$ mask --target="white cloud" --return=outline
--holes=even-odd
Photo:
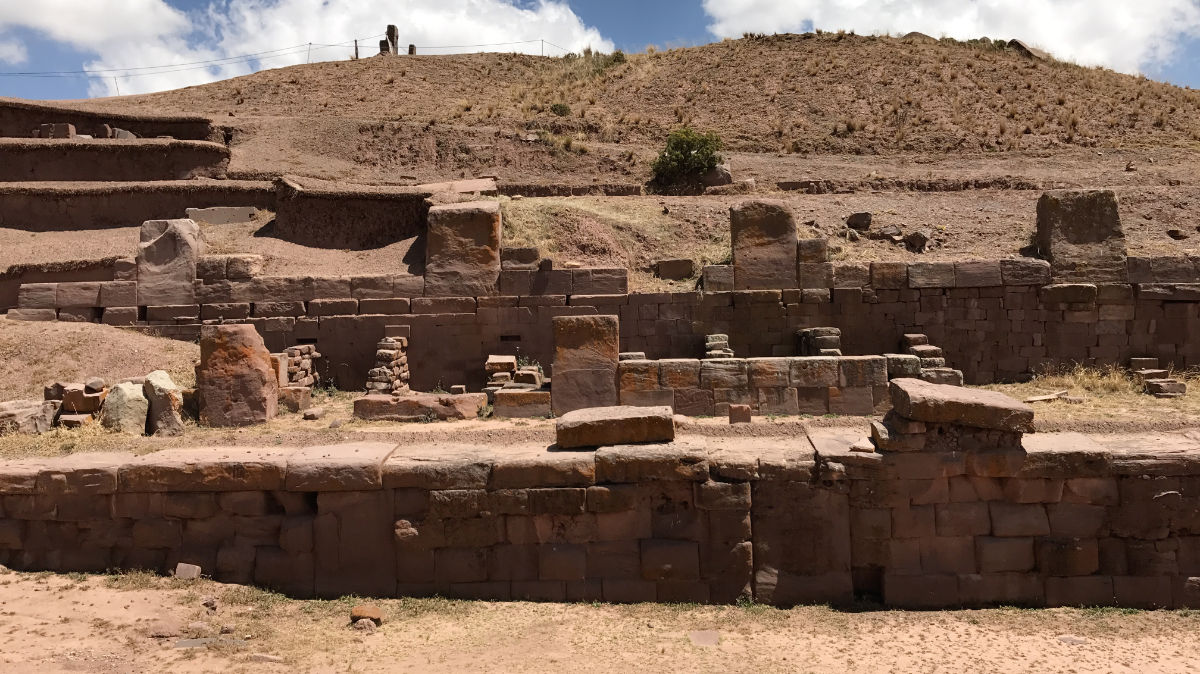
[[[1048,50],[1058,57],[1087,65],[1101,65],[1130,74],[1171,59],[1182,37],[1200,35],[1200,0],[920,0],[703,0],[704,9],[712,21],[709,30],[718,37],[739,37],[745,32],[797,32],[813,27],[828,30],[853,30],[861,34],[889,32],[897,35],[916,30],[936,37],[947,36],[962,39],[989,37],[1016,38]]]
[[[27,59],[27,52],[25,46],[21,42],[11,39],[0,39],[0,62],[11,64],[17,64],[24,63]]]
[[[111,3],[94,0],[39,0],[25,3],[7,2],[0,9],[0,29],[14,26],[28,29],[95,55],[83,68],[97,73],[88,89],[92,95],[143,93],[199,84],[269,68],[303,63],[311,57],[307,47],[266,55],[257,61],[118,72],[110,71],[168,64],[187,64],[276,50],[312,42],[311,61],[345,59],[353,52],[353,45],[321,46],[381,34],[388,22],[398,25],[402,50],[410,43],[421,46],[462,45],[545,39],[574,52],[589,46],[606,52],[614,45],[595,28],[587,27],[563,0],[258,0],[213,0],[198,12],[182,13],[160,0],[123,0]],[[541,43],[534,43],[452,51],[517,51],[539,54]],[[366,57],[378,52],[378,37],[360,42],[360,53]],[[447,50],[423,50],[427,53],[443,53]],[[547,46],[547,54],[561,53]]]

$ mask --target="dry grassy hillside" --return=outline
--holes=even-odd
[[[478,131],[542,130],[584,142],[658,145],[669,130],[684,122],[719,132],[732,150],[761,152],[885,153],[898,152],[968,152],[1083,146],[1193,146],[1200,141],[1200,92],[1121,74],[1054,61],[1034,61],[989,42],[933,42],[827,33],[744,38],[697,47],[628,56],[623,63],[603,55],[560,59],[500,54],[374,58],[277,69],[214,84],[120,100],[119,105],[207,113],[224,122],[271,117],[339,117],[361,123],[360,135],[385,130],[401,136],[400,127],[432,128],[443,125]],[[556,103],[568,104],[570,113],[560,117],[549,109]]]

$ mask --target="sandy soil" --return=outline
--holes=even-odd
[[[732,606],[496,603],[438,600],[378,600],[385,623],[369,635],[348,626],[349,609],[360,600],[295,601],[267,592],[203,580],[190,582],[139,574],[103,576],[0,572],[0,670],[49,672],[364,671],[580,671],[931,672],[1193,672],[1200,662],[1194,639],[1200,617],[1195,611],[1156,612],[1098,609],[1014,610],[1008,609],[919,612],[876,610],[864,605],[851,612],[810,606],[781,610],[756,605]],[[215,611],[203,606],[205,599],[215,600]]]
[[[105,325],[79,323],[10,321],[0,314],[0,401],[24,398],[41,399],[44,385],[57,381],[82,381],[88,377],[100,377],[111,383],[125,378],[141,376],[158,369],[167,370],[177,383],[186,386],[194,382],[193,364],[199,360],[199,348],[197,344],[146,335]]]

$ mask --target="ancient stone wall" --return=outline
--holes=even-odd
[[[85,230],[138,226],[146,220],[183,217],[187,209],[221,206],[250,206],[265,210],[273,210],[275,206],[274,191],[270,182],[224,180],[220,181],[167,181],[124,183],[77,183],[70,185],[41,184],[37,183],[0,184],[0,227],[36,232]]]
[[[276,179],[274,205],[276,213],[275,233],[278,237],[300,244],[325,248],[365,249],[380,247],[425,234],[429,192],[419,188],[355,186],[352,190],[342,186],[326,186],[303,184],[291,177]],[[412,260],[396,260],[397,269],[404,269],[414,265],[419,272],[424,259]],[[415,246],[416,251],[423,256],[423,246]]]
[[[0,165],[0,182],[45,181],[148,181],[224,177],[229,161],[230,151],[222,144],[206,142],[153,139],[120,141],[112,140],[0,140],[0,151],[5,159]]]
[[[482,364],[489,354],[522,355],[548,366],[553,362],[551,319],[559,315],[608,314],[619,316],[621,351],[642,351],[651,359],[696,358],[704,353],[704,335],[726,333],[736,355],[748,357],[797,356],[796,329],[828,325],[842,329],[842,350],[849,355],[894,353],[904,333],[920,332],[944,350],[949,366],[963,371],[968,384],[1023,379],[1042,367],[1075,362],[1120,364],[1132,357],[1153,357],[1180,368],[1200,363],[1200,292],[1200,274],[1191,258],[1129,258],[1129,284],[1048,284],[1048,264],[1030,259],[952,263],[818,264],[830,287],[727,292],[627,293],[624,269],[589,269],[501,271],[500,295],[480,297],[425,297],[422,276],[204,278],[197,281],[194,305],[139,308],[118,293],[124,280],[96,284],[101,300],[95,311],[73,311],[81,297],[91,297],[91,287],[62,283],[62,300],[55,284],[26,284],[16,316],[46,320],[79,318],[152,328],[171,336],[195,340],[201,321],[247,321],[256,325],[273,351],[298,343],[315,343],[326,357],[321,375],[348,389],[358,388],[373,365],[375,346],[389,325],[411,326],[410,365],[414,390],[462,384],[479,391],[485,383]]]
[[[43,123],[68,123],[74,125],[78,133],[101,137],[101,128],[105,125],[123,128],[145,138],[168,136],[182,140],[201,140],[223,142],[224,135],[220,128],[213,125],[210,119],[197,116],[170,116],[134,115],[85,111],[58,106],[8,99],[0,100],[0,137],[29,138],[32,131],[39,128]]]
[[[0,463],[0,564],[21,570],[100,571],[110,568],[142,568],[166,573],[178,562],[194,563],[220,581],[256,584],[301,597],[359,595],[594,601],[732,602],[742,596],[777,605],[811,602],[847,603],[857,594],[880,595],[887,605],[921,607],[1000,604],[1200,607],[1200,446],[1142,453],[1072,434],[1029,435],[1022,447],[1004,443],[1003,433],[976,433],[977,446],[947,451],[930,425],[928,448],[894,454],[850,452],[839,437],[773,439],[741,445],[686,437],[669,444],[602,448],[595,452],[551,452],[543,448],[454,449],[369,443],[307,448],[169,450],[145,455],[81,455]]]

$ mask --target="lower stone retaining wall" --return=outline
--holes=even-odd
[[[36,232],[85,230],[140,226],[146,220],[183,218],[187,209],[220,206],[250,206],[265,210],[274,210],[274,187],[268,182],[222,180],[218,181],[168,181],[121,183],[77,183],[70,185],[31,183],[0,184],[0,227]]]
[[[559,452],[537,447],[423,447],[368,443],[306,448],[169,450],[137,457],[115,453],[0,463],[0,563],[21,570],[86,571],[137,567],[166,573],[179,561],[198,564],[217,580],[256,584],[300,597],[358,595],[590,601],[732,602],[744,596],[769,604],[848,603],[857,594],[880,594],[888,606],[923,607],[999,604],[1200,607],[1200,448],[1161,438],[1141,452],[1119,438],[1095,440],[1076,434],[1026,435],[1024,449],[984,443],[958,452],[859,453],[846,450],[854,433],[840,430],[805,437],[732,441],[684,437],[671,444],[600,448],[597,452]]]
[[[187,180],[197,178],[223,178],[228,168],[230,153],[225,144],[194,141],[181,141],[168,139],[96,140],[0,139],[0,182],[45,181],[134,181]]]
[[[0,99],[0,137],[29,138],[32,130],[37,129],[44,123],[69,123],[74,125],[78,133],[99,136],[103,124],[123,128],[145,138],[168,136],[182,140],[199,140],[224,142],[224,134],[221,128],[213,125],[211,120],[197,116],[178,115],[174,116],[156,115],[143,115],[81,110],[59,105],[53,105],[13,99]]]

